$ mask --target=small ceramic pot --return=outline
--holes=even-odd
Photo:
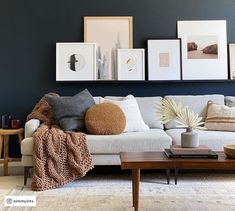
[[[192,128],[186,128],[186,132],[183,132],[181,135],[181,147],[190,148],[195,148],[199,146],[199,140],[198,133],[194,132]]]

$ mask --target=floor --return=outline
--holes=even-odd
[[[88,175],[80,180],[75,181],[63,187],[52,190],[40,192],[34,192],[30,190],[30,180],[27,187],[23,187],[23,176],[13,174],[18,174],[22,170],[20,166],[12,166],[9,173],[14,176],[0,177],[0,210],[8,211],[15,210],[57,210],[62,210],[107,211],[126,211],[133,210],[132,206],[131,187],[130,175],[126,173],[112,174],[94,174]],[[192,211],[196,210],[205,211],[235,211],[235,173],[198,173],[184,173],[180,174],[178,185],[173,185],[173,178],[170,185],[166,184],[164,173],[145,173],[141,176],[140,199],[140,211],[153,211],[157,210],[164,211]],[[4,206],[4,195],[36,195],[37,199],[37,207],[8,208]]]

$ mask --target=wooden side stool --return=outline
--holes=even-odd
[[[23,138],[24,129],[22,128],[18,128],[20,129],[0,129],[0,163],[3,163],[3,175],[6,176],[8,175],[8,162],[18,161],[22,161],[21,160],[20,158],[9,158],[9,136],[12,135],[18,135],[18,137],[20,145]],[[4,148],[4,152],[3,159],[1,159],[2,149],[3,148]]]

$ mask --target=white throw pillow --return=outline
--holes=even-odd
[[[136,99],[131,95],[126,96],[128,97],[121,98],[117,100],[106,99],[102,99],[102,102],[107,103],[112,103],[119,106],[123,111],[126,117],[126,126],[124,132],[131,132],[144,131],[149,130],[149,128],[144,122],[141,115]]]

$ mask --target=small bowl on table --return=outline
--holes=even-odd
[[[235,159],[235,145],[225,145],[224,148],[224,152],[227,156],[227,157]]]

